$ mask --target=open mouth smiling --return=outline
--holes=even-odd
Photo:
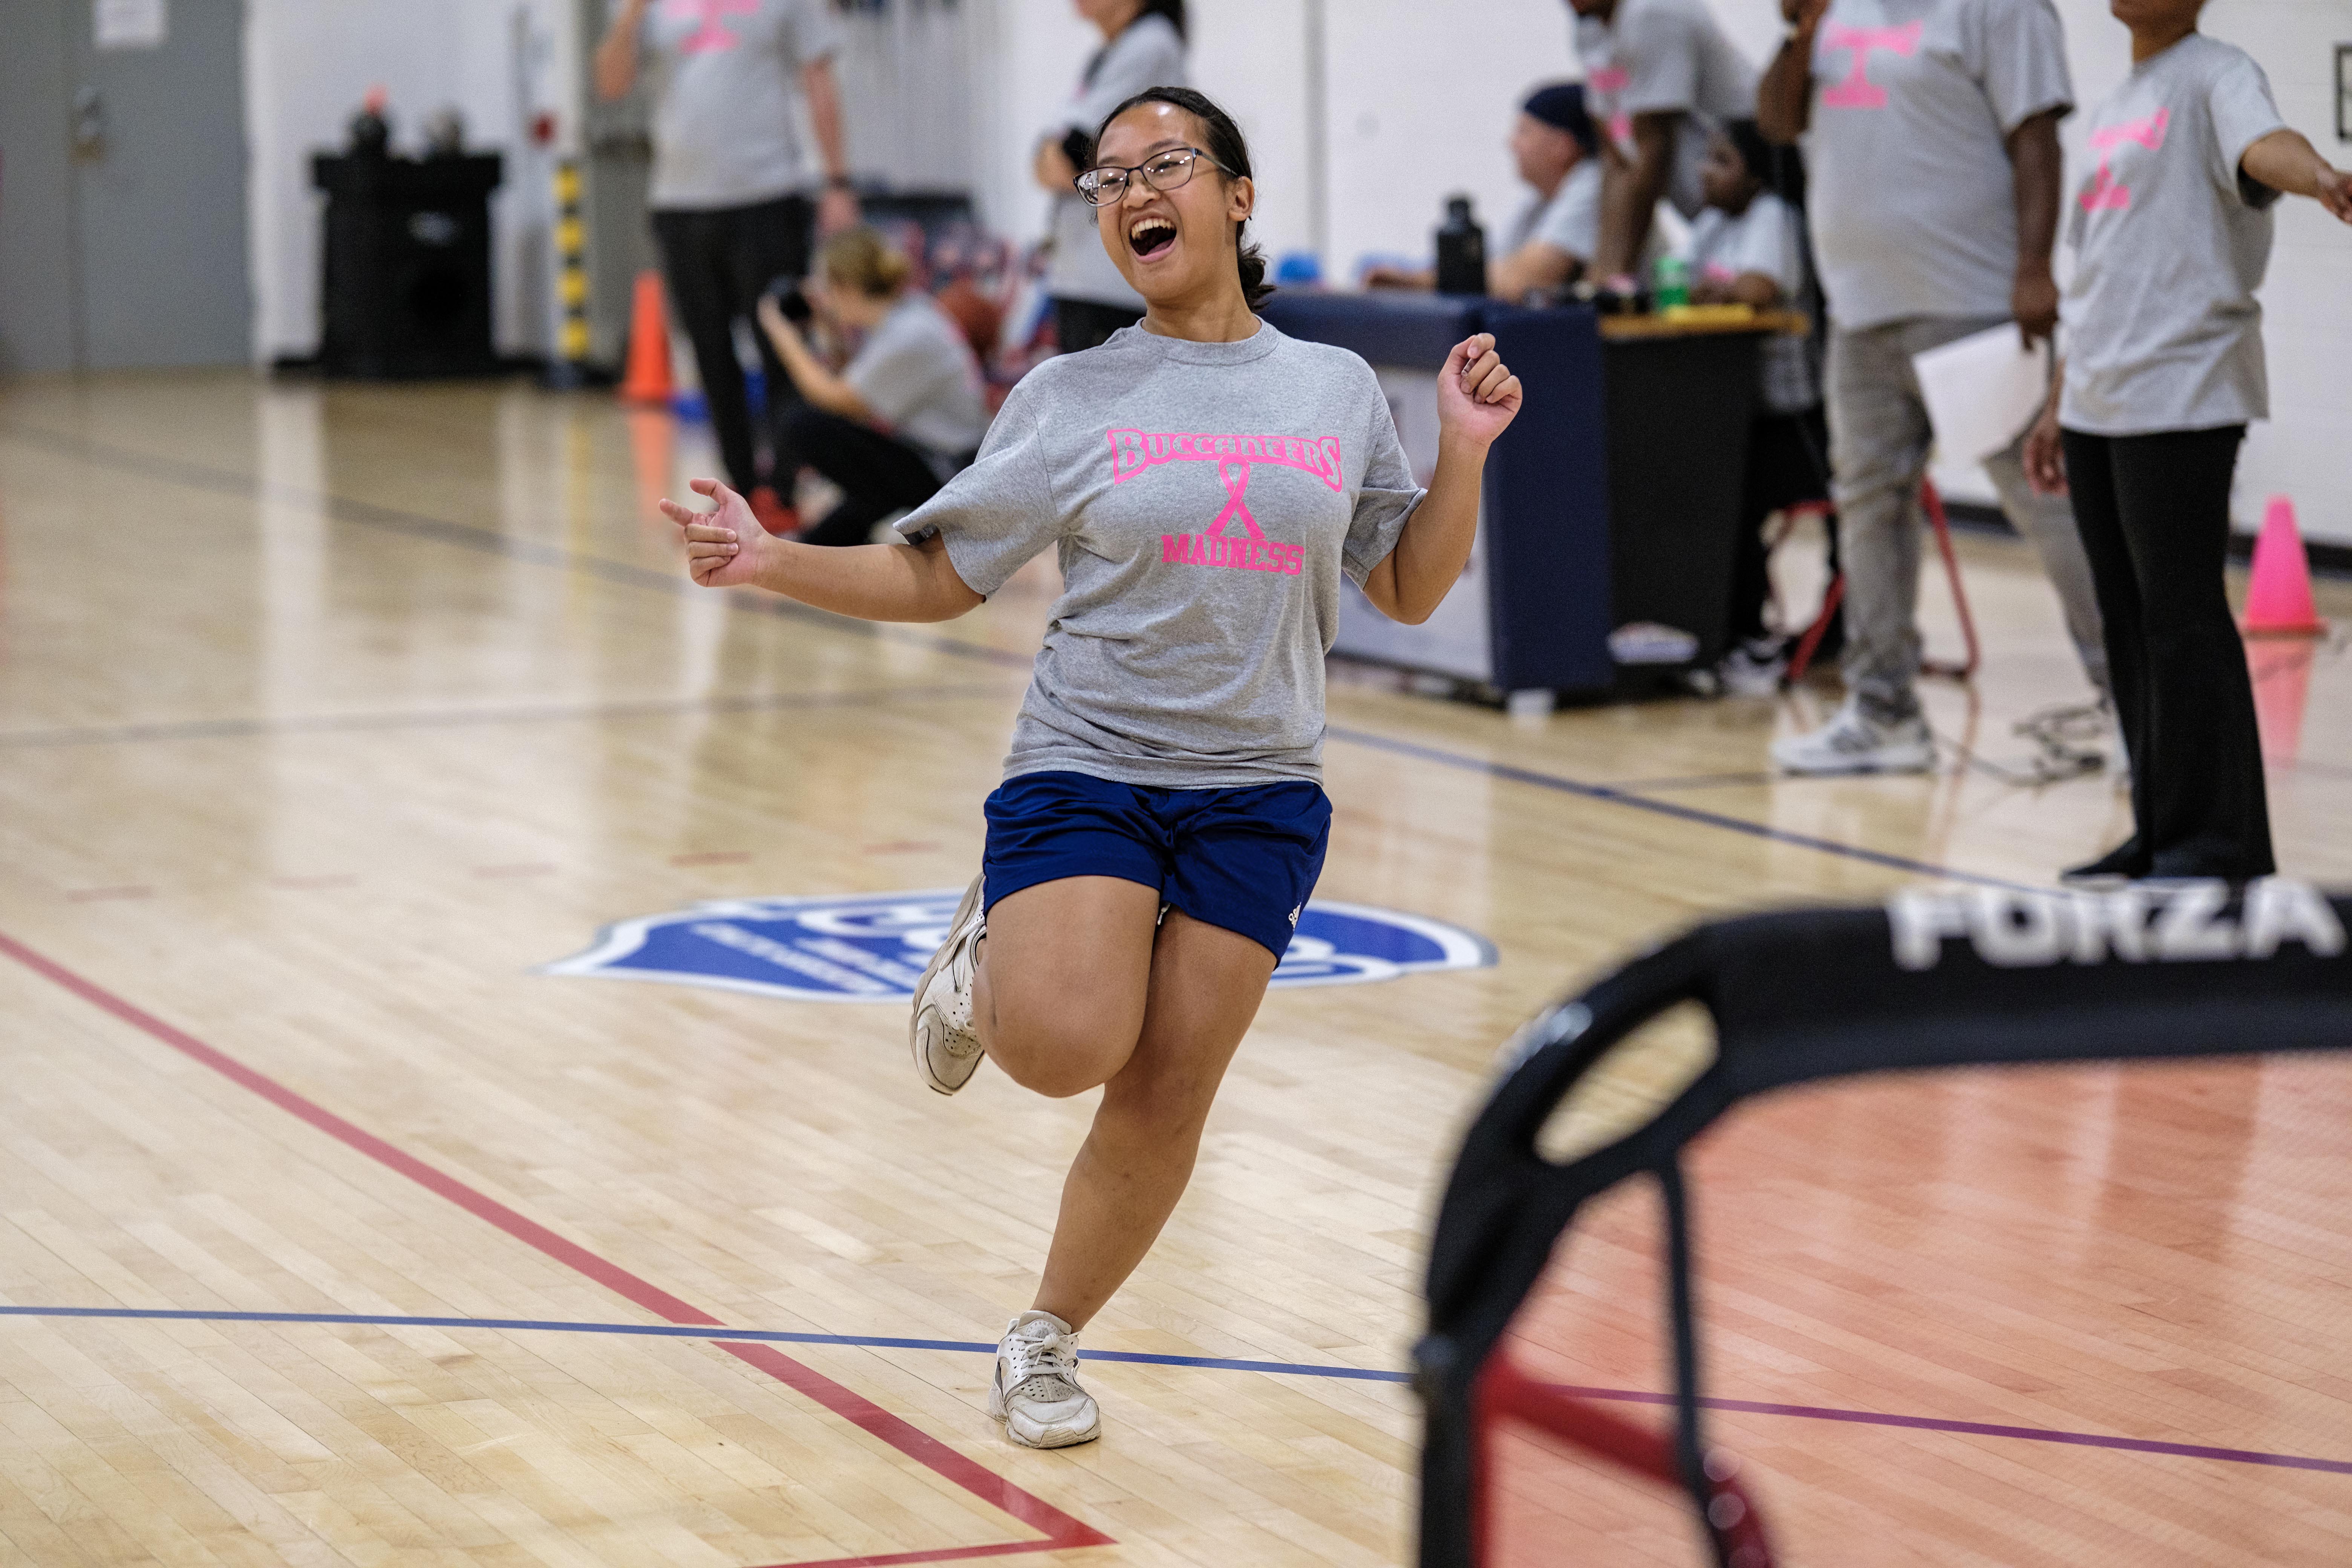
[[[1135,220],[1128,228],[1128,238],[1131,252],[1139,258],[1148,258],[1161,252],[1173,244],[1177,237],[1177,227],[1169,218],[1157,216],[1147,216]]]

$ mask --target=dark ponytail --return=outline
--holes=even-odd
[[[1179,87],[1153,87],[1135,94],[1114,108],[1098,127],[1095,138],[1097,144],[1113,121],[1134,108],[1151,103],[1164,103],[1193,116],[1202,125],[1206,144],[1202,150],[1232,178],[1253,177],[1246,141],[1236,122],[1214,102],[1195,90]],[[1237,270],[1245,302],[1253,310],[1276,290],[1265,281],[1267,267],[1260,247],[1244,237],[1246,220],[1235,224]],[[1181,26],[1181,0],[1170,0],[1179,16],[1171,17]]]

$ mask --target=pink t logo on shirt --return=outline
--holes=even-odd
[[[740,44],[740,37],[725,26],[722,18],[728,15],[751,16],[758,13],[761,0],[666,0],[665,14],[673,20],[699,20],[698,29],[678,43],[679,51],[688,55],[733,49]]]
[[[1607,122],[1608,132],[1612,140],[1621,145],[1630,147],[1633,137],[1631,116],[1615,109],[1615,96],[1624,90],[1632,82],[1629,69],[1617,67],[1593,68],[1588,73],[1587,83],[1591,90],[1607,98],[1611,110]]]
[[[2094,131],[2089,140],[2091,147],[2101,155],[2094,183],[2081,194],[2080,201],[2085,211],[2125,210],[2132,205],[2130,188],[2115,180],[2110,164],[2115,150],[2125,142],[2134,142],[2153,152],[2161,148],[2166,139],[2169,117],[2168,109],[2161,108],[2149,117]]]
[[[1299,575],[1303,571],[1303,546],[1267,540],[1244,500],[1254,466],[1262,463],[1295,468],[1309,474],[1336,492],[1344,490],[1339,439],[1264,435],[1224,435],[1200,433],[1148,433],[1131,428],[1107,432],[1113,457],[1113,483],[1123,483],[1151,468],[1173,461],[1213,462],[1228,500],[1208,528],[1199,534],[1162,534],[1163,562]],[[1230,537],[1224,530],[1237,521],[1248,537]]]
[[[1868,80],[1867,68],[1871,53],[1881,49],[1907,58],[1916,54],[1925,24],[1916,20],[1900,26],[1878,27],[1830,26],[1823,37],[1827,47],[1852,50],[1852,68],[1847,79],[1823,89],[1821,101],[1826,107],[1879,110],[1888,106],[1888,91]]]

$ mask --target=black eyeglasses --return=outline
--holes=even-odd
[[[1125,197],[1132,176],[1140,175],[1149,189],[1163,193],[1181,188],[1193,177],[1196,163],[1203,162],[1223,173],[1232,173],[1202,150],[1185,145],[1160,153],[1137,166],[1103,165],[1080,173],[1073,182],[1081,197],[1092,205],[1114,205]]]

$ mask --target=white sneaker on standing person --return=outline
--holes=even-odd
[[[1461,575],[1473,544],[1486,450],[1517,412],[1521,390],[1484,333],[1455,345],[1438,380],[1439,459],[1426,493],[1416,487],[1379,378],[1351,352],[1289,339],[1255,317],[1265,262],[1242,236],[1257,195],[1245,141],[1228,115],[1197,92],[1151,88],[1111,111],[1078,190],[1097,205],[1097,241],[1149,304],[1145,321],[1097,349],[1048,360],[1013,388],[977,459],[899,525],[908,544],[824,549],[768,537],[724,485],[696,479],[716,513],[662,503],[682,529],[696,582],[761,586],[832,612],[880,621],[943,621],[972,610],[1033,556],[1055,549],[1066,574],[999,787],[987,800],[983,866],[909,1013],[921,1081],[953,1093],[986,1057],[1023,1087],[1056,1098],[1102,1089],[1091,1130],[1069,1173],[1039,1288],[1002,1338],[988,1406],[1014,1444],[1050,1447],[1087,1442],[1100,1433],[1100,1409],[1078,1382],[1078,1335],[1147,1255],[1190,1180],[1205,1118],[1322,868],[1332,808],[1321,787],[1325,658],[1336,635],[1343,579],[1392,619],[1424,623]]]
[[[2094,571],[2112,656],[2119,724],[2132,760],[2133,837],[2102,858],[2064,873],[2066,880],[2210,877],[2242,882],[2274,871],[2259,728],[2245,656],[2223,584],[2232,477],[2247,424],[2269,415],[2259,289],[2267,267],[2279,195],[2305,195],[2352,224],[2352,181],[2284,121],[2262,68],[2243,51],[2197,31],[2204,0],[2112,0],[2111,10],[2131,30],[2132,72],[2094,115],[2088,142],[2095,162],[2069,216],[2077,261],[2064,303],[2069,342],[2060,398],[2044,410],[2028,442],[2029,468],[2037,485],[2071,498]]]
[[[2029,343],[2050,339],[2058,318],[2052,266],[2063,180],[2057,123],[2074,106],[2060,20],[2050,0],[1781,0],[1793,31],[1763,78],[1757,115],[1766,136],[1787,144],[1809,129],[1809,216],[1830,320],[1827,395],[1844,590],[1846,704],[1824,730],[1780,741],[1771,753],[1782,769],[1805,773],[1927,771],[1935,747],[1915,689],[1921,658],[1916,610],[1923,521],[1918,497],[1933,436],[1911,359],[1924,351],[2012,321]],[[2008,518],[2039,552],[2087,675],[2104,691],[2106,663],[2087,563],[2069,510],[2035,495],[2024,478],[2021,439],[1986,463]]]
[[[1054,307],[1057,346],[1066,353],[1097,347],[1114,331],[1141,321],[1146,303],[1110,260],[1097,237],[1095,211],[1074,194],[1071,182],[1092,162],[1092,139],[1109,109],[1148,87],[1188,87],[1185,0],[1074,0],[1076,12],[1102,36],[1102,46],[1090,56],[1071,98],[1055,114],[1035,145],[1033,176],[1052,195],[1051,257],[1045,287]]]
[[[1709,136],[1724,123],[1752,114],[1757,94],[1757,73],[1718,26],[1706,0],[1568,0],[1576,16],[1572,39],[1585,68],[1587,108],[1601,130],[1605,159],[1599,230],[1590,273],[1602,286],[1630,293],[1649,255],[1657,204],[1666,199],[1685,219],[1695,218],[1705,204],[1701,169]]]

